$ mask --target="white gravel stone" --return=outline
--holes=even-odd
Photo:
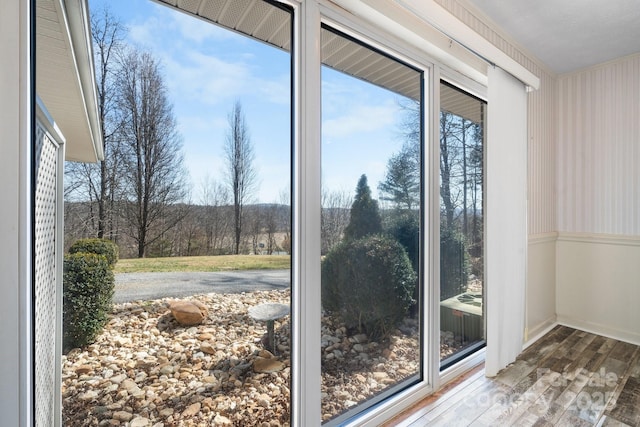
[[[63,356],[63,426],[90,425],[149,426],[153,427],[231,425],[254,426],[289,426],[290,402],[290,315],[275,322],[277,355],[267,354],[261,342],[266,332],[263,323],[252,319],[248,314],[249,308],[268,303],[290,304],[289,291],[262,291],[242,294],[211,294],[188,297],[205,305],[210,314],[201,325],[185,327],[178,325],[166,306],[166,300],[117,304],[106,327],[95,343],[85,349],[75,349]],[[371,397],[389,386],[416,373],[420,366],[417,328],[413,336],[398,333],[385,342],[372,343],[365,334],[350,335],[345,326],[328,317],[322,317],[322,418],[326,420]],[[273,361],[278,369],[263,373],[254,371],[254,363],[260,358]]]

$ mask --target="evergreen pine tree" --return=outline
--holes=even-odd
[[[369,235],[380,234],[382,231],[381,218],[379,212],[377,200],[372,199],[371,192],[367,182],[367,177],[363,174],[360,178],[357,185],[355,198],[351,208],[351,214],[350,221],[344,232],[345,240],[355,240]]]

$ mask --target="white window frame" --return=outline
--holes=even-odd
[[[482,352],[442,373],[439,369],[439,238],[438,144],[432,142],[439,140],[437,121],[439,110],[439,82],[442,77],[478,97],[486,99],[486,87],[435,61],[415,43],[402,40],[402,34],[350,14],[327,0],[287,0],[293,8],[293,99],[292,209],[293,213],[292,314],[292,424],[299,426],[318,425],[321,421],[320,394],[321,357],[320,338],[320,224],[321,76],[320,33],[321,23],[326,23],[424,71],[424,152],[423,173],[426,195],[423,206],[423,228],[427,237],[423,243],[424,285],[423,348],[431,351],[423,351],[423,381],[410,387],[353,420],[353,425],[377,425],[431,393],[442,384],[483,357]],[[32,321],[30,287],[31,280],[30,175],[31,166],[30,125],[33,107],[30,67],[30,2],[11,1],[3,10],[10,13],[0,16],[2,32],[11,41],[1,51],[16,61],[7,61],[0,84],[7,96],[1,107],[7,114],[0,117],[9,140],[18,141],[19,146],[8,144],[5,160],[5,194],[14,204],[6,204],[4,227],[7,237],[16,244],[7,246],[4,271],[18,284],[5,291],[2,307],[8,321],[3,335],[6,342],[15,343],[0,353],[1,364],[14,371],[4,387],[17,390],[12,399],[3,401],[0,406],[16,425],[30,425],[32,413]]]
[[[471,79],[433,62],[425,53],[412,48],[398,38],[329,4],[313,0],[294,5],[294,60],[294,114],[297,118],[294,123],[293,162],[293,203],[294,227],[292,276],[293,350],[292,425],[318,425],[321,420],[320,395],[321,363],[320,251],[321,137],[321,74],[320,27],[325,24],[411,65],[423,72],[423,127],[424,151],[423,168],[424,190],[422,212],[423,232],[426,237],[422,243],[423,281],[423,293],[422,355],[423,380],[350,420],[346,425],[376,426],[432,393],[449,380],[484,361],[484,350],[480,350],[440,373],[439,338],[439,145],[432,142],[439,140],[439,88],[441,78],[486,101],[486,87]]]
[[[447,69],[439,68],[439,76],[435,82],[438,88],[437,110],[435,119],[439,120],[440,108],[440,81],[442,80],[471,95],[487,103],[487,87],[480,84],[464,76]],[[464,373],[485,362],[486,346],[441,371],[436,384],[436,389],[455,379]],[[439,196],[439,174],[440,144],[434,144],[435,153],[432,161],[436,170],[436,174],[433,178],[435,189],[431,191],[437,191]],[[439,260],[439,208],[439,199],[435,208],[434,215],[438,215],[438,223],[437,230],[433,230],[433,233],[437,233],[438,239],[438,244],[437,246],[438,254],[436,258]],[[439,286],[435,286],[438,295],[437,296],[438,314],[440,302]],[[435,129],[437,139],[434,141],[440,141],[440,126]],[[483,320],[486,326],[486,305],[485,303],[483,314]],[[486,161],[483,167],[483,172],[486,176]],[[432,345],[439,345],[439,340]],[[435,267],[439,269],[439,261]],[[490,285],[485,281],[484,286]],[[483,190],[483,194],[485,193],[486,185]],[[438,284],[439,282],[439,272],[438,274]],[[438,368],[440,361],[438,358]],[[486,132],[486,123],[484,131]]]
[[[2,203],[0,207],[0,229],[4,243],[0,251],[0,270],[3,278],[2,297],[0,301],[1,320],[0,339],[3,344],[0,350],[0,376],[3,380],[0,389],[0,411],[3,415],[3,424],[22,427],[33,425],[33,383],[34,379],[33,362],[34,346],[32,300],[32,165],[33,161],[32,140],[32,125],[35,113],[35,103],[32,66],[33,62],[31,16],[34,5],[32,1],[4,1],[0,7],[0,56],[4,59],[0,71],[0,92],[3,96],[0,106],[0,128],[3,134],[3,139],[0,149],[0,175]]]

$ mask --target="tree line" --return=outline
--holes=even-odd
[[[264,215],[264,209],[254,208],[250,219],[245,207],[251,201],[256,190],[257,175],[254,165],[254,152],[240,101],[234,104],[228,116],[229,129],[224,142],[224,157],[226,164],[223,182],[203,182],[203,209],[195,208],[191,201],[188,174],[184,164],[182,140],[160,63],[151,53],[126,43],[126,29],[106,8],[91,17],[101,131],[104,144],[104,159],[95,164],[67,162],[65,176],[65,221],[68,243],[77,237],[91,237],[106,238],[130,248],[124,254],[140,257],[159,252],[163,254],[216,253],[229,251],[236,254],[247,251],[247,236],[252,235],[252,248],[255,253],[259,245],[258,231],[267,233],[267,252],[275,252],[279,245],[274,236],[277,231],[287,234],[284,224],[276,231],[275,214]],[[194,246],[194,238],[190,237],[178,248],[158,250],[179,230],[191,237],[197,228],[202,228],[205,241]],[[233,231],[230,244],[226,231],[230,226]],[[195,220],[203,222],[196,227]]]
[[[242,105],[238,100],[230,110],[222,154],[225,165],[220,182],[208,179],[200,185],[200,200],[193,201],[183,158],[182,143],[160,63],[151,53],[126,43],[126,28],[105,9],[92,17],[92,24],[99,108],[106,159],[95,164],[67,162],[65,181],[65,236],[68,243],[84,237],[108,238],[121,246],[122,255],[128,257],[291,252],[291,213],[289,193],[285,190],[273,204],[257,204],[254,198],[257,187],[257,172],[254,166],[255,155]],[[441,234],[462,242],[464,257],[482,258],[482,228],[483,144],[482,125],[443,110],[440,115],[440,176]],[[420,106],[418,102],[406,101],[402,106],[405,118],[400,128],[404,141],[400,150],[388,159],[385,177],[378,185],[383,221],[395,223],[395,227],[408,227],[404,232],[410,234],[414,224],[418,224],[422,185],[421,174],[422,156]],[[321,204],[321,250],[324,255],[343,239],[352,214],[353,194],[323,188]]]
[[[483,151],[483,124],[443,109],[440,113],[439,167],[440,187],[440,264],[441,298],[445,299],[466,291],[470,273],[483,280],[483,184],[484,180]],[[401,105],[405,113],[401,129],[404,141],[400,150],[389,158],[384,179],[378,186],[381,201],[389,203],[389,208],[380,211],[386,228],[403,244],[416,270],[418,261],[416,257],[419,251],[420,215],[421,172],[422,158],[420,135],[420,104],[414,101],[407,101]]]
[[[180,204],[169,206],[167,210],[170,216],[173,209],[185,212],[181,220],[162,234],[148,246],[144,256],[153,257],[220,255],[235,254],[235,242],[232,204],[214,203],[206,205],[198,204]],[[240,254],[284,254],[290,251],[290,232],[289,205],[274,204],[253,204],[244,207],[246,226],[240,242]],[[91,210],[95,203],[85,202],[65,202],[65,242],[68,247],[78,240],[90,236],[95,236],[95,224],[91,224],[92,215]],[[118,244],[121,258],[137,257],[138,243],[126,234],[116,234],[114,241]],[[125,220],[121,216],[127,210],[116,205],[114,211],[116,215],[115,225]]]

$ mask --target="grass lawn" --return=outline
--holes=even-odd
[[[205,272],[240,270],[281,269],[286,269],[290,268],[290,256],[286,255],[221,255],[216,256],[173,257],[159,258],[125,259],[121,259],[116,263],[114,273],[152,272],[200,271]]]

